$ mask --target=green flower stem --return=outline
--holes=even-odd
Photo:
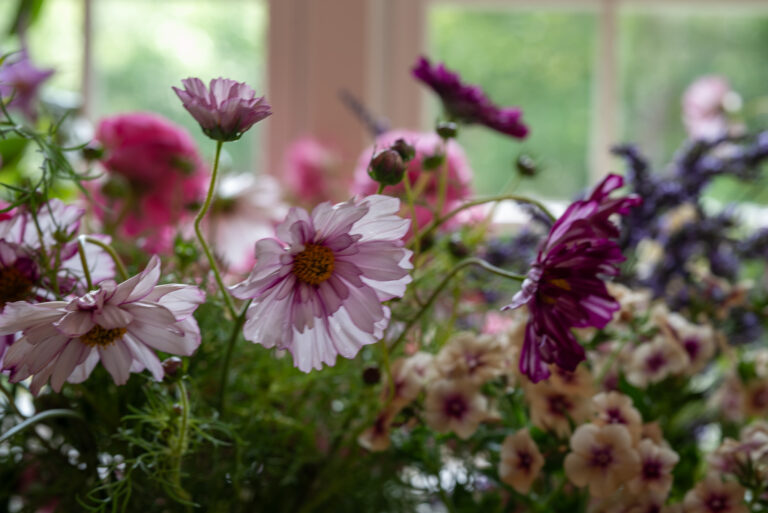
[[[219,270],[214,257],[203,235],[200,225],[210,207],[215,189],[218,171],[221,150],[223,145],[223,141],[217,141],[215,156],[210,184],[205,201],[197,215],[194,221],[194,227],[196,235],[207,258],[223,297],[227,308],[232,318],[237,318],[237,313],[233,300],[226,288],[224,284]]]
[[[385,184],[381,183],[380,183],[378,187],[376,195],[377,194],[382,194],[386,186]]]
[[[543,211],[551,221],[555,222],[557,220],[542,203],[536,200],[519,195],[509,194],[505,194],[486,198],[482,198],[465,203],[449,212],[443,216],[437,217],[428,225],[424,229],[418,236],[420,238],[426,237],[443,224],[462,211],[486,203],[510,200],[534,205]]]
[[[460,262],[449,271],[418,312],[407,322],[401,334],[395,341],[390,348],[390,352],[394,350],[405,338],[408,332],[428,309],[433,305],[437,298],[453,277],[466,267],[473,266],[481,267],[487,271],[500,276],[522,282],[526,276],[509,272],[495,266],[479,258],[473,257],[464,260]]]
[[[89,291],[93,289],[93,284],[88,265],[85,252],[85,236],[82,235],[78,237],[78,251],[83,270],[88,288]]]
[[[70,417],[79,419],[84,421],[83,417],[78,413],[72,410],[66,409],[53,409],[49,410],[46,410],[35,415],[18,424],[7,431],[0,436],[0,443],[1,443],[31,426],[43,420],[56,417]]]
[[[99,246],[109,254],[116,266],[121,278],[123,281],[127,280],[129,276],[122,260],[112,246],[102,241],[97,238],[85,235],[79,236],[86,242]]]
[[[60,297],[59,284],[55,271],[51,266],[47,249],[44,240],[44,236],[37,217],[37,203],[35,202],[29,212],[32,218],[38,237],[40,245],[40,254],[43,268],[48,277],[54,293],[57,298]]]
[[[229,369],[234,347],[246,318],[246,313],[251,303],[250,299],[243,307],[241,312],[236,318],[227,346],[224,363],[220,380],[218,403],[218,408],[220,415],[223,415],[225,405],[226,391],[229,374]]]
[[[413,236],[412,245],[414,253],[413,261],[416,261],[420,252],[420,241],[419,228],[415,209],[414,196],[409,177],[407,173],[406,173],[403,180],[405,191],[406,199],[411,216],[412,232]]]
[[[181,405],[181,416],[179,421],[177,442],[173,450],[173,457],[175,461],[175,466],[173,480],[174,492],[182,499],[187,502],[191,499],[189,493],[181,486],[181,480],[183,456],[186,451],[188,442],[189,409],[190,409],[187,391],[182,378],[178,380],[177,384]]]
[[[447,140],[443,138],[442,141],[442,146],[443,160],[438,171],[438,195],[435,210],[435,217],[440,216],[443,210],[445,204],[447,191],[448,166],[447,147]]]

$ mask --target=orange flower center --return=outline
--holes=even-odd
[[[292,273],[301,281],[313,285],[319,285],[331,277],[334,269],[335,258],[333,252],[328,248],[320,245],[312,244],[308,244],[303,251],[295,255],[293,260]]]
[[[105,347],[113,343],[117,339],[123,336],[127,332],[126,328],[120,328],[106,329],[98,325],[96,325],[85,334],[80,337],[80,341],[84,344],[90,347],[100,346],[101,347]]]
[[[20,271],[14,267],[0,268],[0,308],[4,307],[6,303],[25,299],[28,295],[33,285],[31,281]]]

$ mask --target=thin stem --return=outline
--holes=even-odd
[[[78,250],[82,267],[88,288],[89,291],[93,289],[93,284],[88,265],[85,252],[85,236],[82,235],[78,237]]]
[[[97,238],[85,235],[80,235],[85,241],[98,246],[105,250],[110,256],[114,262],[122,279],[123,280],[127,280],[129,276],[122,260],[112,246],[102,241]]]
[[[519,195],[509,194],[488,197],[467,202],[449,212],[443,216],[435,218],[429,225],[427,225],[419,236],[420,238],[428,235],[450,219],[462,211],[486,203],[510,200],[534,205],[540,209],[553,223],[557,220],[550,211],[539,201]]]
[[[83,420],[83,417],[78,413],[72,410],[64,409],[51,409],[39,413],[29,418],[13,427],[1,435],[0,436],[0,442],[7,440],[16,434],[35,424],[36,423],[49,418],[60,417],[71,417]]]
[[[6,389],[4,385],[0,382],[0,389],[7,399],[9,406],[14,412],[17,415],[23,419],[26,419],[26,416],[22,414],[15,402],[15,398],[12,392]]]
[[[442,148],[443,160],[438,171],[438,194],[435,212],[435,218],[441,215],[445,204],[447,189],[448,168],[447,145],[446,139],[442,138]]]
[[[204,237],[200,226],[203,219],[207,213],[210,207],[215,189],[218,171],[221,150],[223,145],[223,141],[217,141],[214,163],[209,187],[205,201],[197,215],[194,222],[194,227],[197,237],[210,265],[225,302],[228,311],[234,319],[237,315],[236,309],[232,299],[224,284],[219,270],[214,257]]]
[[[378,187],[376,195],[377,194],[382,194],[386,186],[385,184],[381,183],[380,183]]]
[[[176,466],[174,476],[174,483],[175,491],[184,501],[189,501],[190,497],[188,492],[184,490],[181,484],[181,477],[183,456],[186,451],[187,445],[187,437],[189,418],[189,402],[186,388],[181,378],[177,383],[181,405],[181,416],[179,422],[179,432],[176,445],[174,449],[174,455]]]
[[[479,258],[473,257],[464,260],[460,262],[449,271],[421,308],[411,319],[407,321],[405,327],[400,335],[391,346],[390,351],[393,351],[405,338],[408,332],[428,309],[433,305],[437,298],[453,277],[466,267],[474,265],[482,268],[494,274],[507,278],[519,281],[523,281],[526,276],[508,272],[495,266]]]
[[[412,243],[414,254],[414,262],[417,259],[421,249],[420,242],[419,228],[416,213],[414,201],[414,197],[410,182],[410,178],[406,172],[403,180],[407,202],[411,217],[411,223],[412,227],[411,229],[413,238]]]
[[[249,300],[243,307],[236,319],[227,346],[224,363],[220,380],[218,403],[219,414],[223,416],[226,395],[226,391],[232,354],[236,342],[246,318],[246,314],[252,300]]]

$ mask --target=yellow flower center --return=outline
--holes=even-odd
[[[15,267],[0,268],[0,308],[4,307],[6,303],[25,299],[28,295],[33,285],[31,281]]]
[[[300,281],[313,285],[318,285],[330,278],[334,269],[335,258],[333,252],[328,248],[320,245],[308,244],[303,251],[295,255],[293,261],[292,272]]]
[[[100,346],[105,347],[113,343],[117,339],[123,336],[127,332],[126,328],[120,328],[106,329],[98,325],[96,325],[85,334],[80,337],[80,341],[84,344],[90,347]]]

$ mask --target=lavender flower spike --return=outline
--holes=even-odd
[[[256,97],[254,90],[244,83],[219,77],[210,81],[209,90],[199,78],[188,78],[181,81],[185,89],[181,90],[175,87],[173,89],[185,107],[200,125],[204,133],[209,137],[215,140],[224,142],[237,140],[252,126],[272,114],[271,107],[266,101],[264,97]]]
[[[432,67],[428,59],[421,56],[412,70],[412,75],[433,89],[439,96],[449,117],[456,121],[468,124],[480,124],[499,132],[516,138],[523,139],[528,135],[529,129],[521,120],[522,114],[521,110],[515,107],[505,108],[499,108],[490,101],[480,87],[462,84],[458,74],[447,69],[442,63]]]

